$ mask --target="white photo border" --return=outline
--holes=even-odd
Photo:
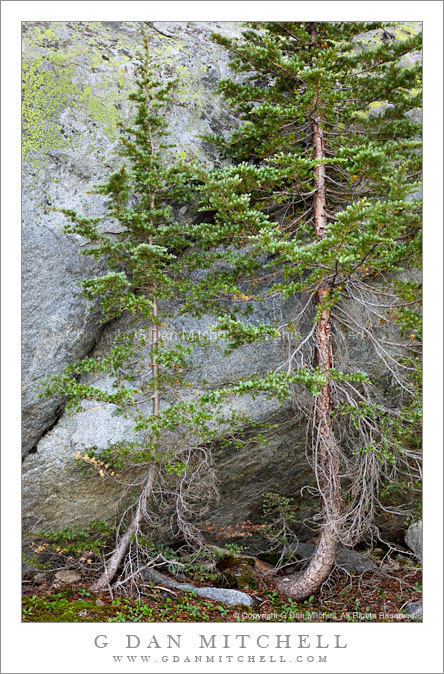
[[[188,672],[343,672],[442,672],[441,652],[442,636],[442,365],[442,80],[442,3],[438,1],[306,1],[204,1],[37,2],[3,1],[2,6],[2,311],[3,316],[2,383],[3,420],[2,429],[2,514],[2,579],[3,673],[25,672]],[[424,533],[424,622],[408,624],[301,624],[195,624],[49,624],[21,623],[20,594],[21,549],[20,532],[20,201],[20,21],[102,21],[106,15],[107,20],[207,21],[282,20],[377,20],[422,21],[424,32],[424,230],[424,308],[425,312],[424,401],[425,430]],[[212,650],[216,662],[199,665],[183,662],[184,656],[205,655],[209,653],[198,648],[199,635],[248,634],[254,637],[265,633],[269,635],[289,634],[324,635],[326,640],[338,633],[347,649],[329,649],[326,663],[303,661],[298,664],[295,659],[303,650],[291,651],[292,662],[278,662],[290,654],[286,650],[232,647],[229,654],[246,660],[216,661],[228,652],[221,649]],[[111,654],[125,654],[126,634],[138,634],[146,644],[153,633],[160,641],[168,634],[182,634],[181,662],[162,661],[162,657],[180,655],[168,649],[156,650],[149,664],[114,662]],[[94,646],[94,637],[104,633],[111,646],[103,649]],[[247,656],[275,656],[276,661],[248,662]],[[143,647],[144,655],[153,652]]]

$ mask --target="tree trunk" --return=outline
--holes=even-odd
[[[130,546],[132,537],[136,534],[143,520],[144,512],[147,502],[151,495],[156,474],[156,464],[152,463],[149,467],[143,490],[139,498],[138,505],[132,520],[124,534],[119,540],[109,560],[105,565],[105,570],[99,578],[91,587],[91,591],[97,592],[104,590],[109,587]],[[158,415],[160,407],[160,395],[158,381],[157,347],[159,339],[159,328],[157,322],[154,320],[151,325],[151,363],[153,399],[153,415]],[[156,319],[158,315],[158,304],[157,295],[153,296],[153,315]],[[149,244],[153,243],[153,237],[149,236]]]
[[[315,402],[315,436],[314,459],[316,476],[322,504],[322,517],[323,521],[317,546],[313,557],[306,569],[301,573],[286,577],[279,581],[278,588],[282,593],[299,601],[313,594],[327,578],[334,563],[336,550],[339,539],[339,521],[341,510],[341,496],[339,474],[339,454],[331,423],[332,402],[331,395],[331,386],[329,382],[322,389]],[[332,343],[331,312],[327,309],[323,309],[316,326],[314,338],[315,345],[316,363],[323,371],[329,371],[332,366]],[[316,237],[324,238],[327,223],[326,206],[325,165],[315,167],[315,193],[313,201],[314,231]],[[312,140],[315,159],[323,159],[325,155],[323,133],[320,118],[316,116],[312,122]],[[316,300],[319,305],[331,289],[324,283],[317,288]]]
[[[156,474],[156,465],[154,461],[149,467],[143,489],[138,501],[137,507],[133,518],[124,534],[119,540],[109,560],[105,565],[105,570],[96,582],[91,586],[91,590],[97,592],[109,587],[130,546],[132,538],[136,535],[143,521],[146,505],[151,495]],[[158,415],[160,410],[160,396],[158,376],[157,352],[159,339],[158,312],[158,301],[156,284],[154,283],[152,288],[153,318],[151,325],[151,360],[153,415]],[[151,125],[149,121],[147,128],[149,135],[152,155],[156,152]],[[151,192],[150,209],[154,209],[156,199],[155,192]],[[151,246],[154,242],[154,238],[151,233],[147,239]],[[148,95],[146,96],[148,109],[151,113],[151,103]],[[145,47],[148,54],[148,43],[145,38]],[[154,223],[152,219],[150,223],[153,228]]]
[[[149,469],[142,493],[139,500],[135,514],[130,524],[124,534],[120,539],[109,560],[105,565],[105,570],[99,578],[91,587],[91,591],[96,592],[102,591],[108,588],[114,578],[121,563],[129,548],[133,534],[135,535],[143,519],[144,507],[151,494],[156,471],[154,463]]]

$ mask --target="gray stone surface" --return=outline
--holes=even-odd
[[[422,620],[423,616],[423,604],[422,599],[421,601],[411,602],[404,606],[404,610],[406,614],[417,620]]]
[[[47,579],[46,575],[43,573],[38,573],[34,575],[33,582],[36,584],[44,584]]]
[[[407,545],[412,551],[418,559],[422,562],[423,554],[423,525],[422,521],[417,521],[419,522],[414,523],[409,526],[405,536],[405,541]]]
[[[42,437],[34,453],[29,454],[24,461],[22,486],[24,529],[58,528],[74,524],[84,525],[91,520],[113,517],[122,487],[90,471],[85,476],[75,464],[74,458],[77,452],[92,446],[104,448],[117,441],[134,438],[132,420],[114,415],[115,405],[84,401],[81,412],[73,414],[64,413],[56,425]],[[291,496],[311,479],[311,470],[304,456],[305,428],[291,410],[289,403],[282,405],[262,394],[255,399],[247,395],[236,399],[235,410],[248,415],[256,422],[277,423],[280,431],[264,431],[268,442],[253,442],[240,449],[234,446],[215,448],[214,457],[221,499],[213,507],[209,517],[214,525],[221,527],[261,516],[264,492],[275,491]],[[235,354],[223,357],[220,346],[212,340],[207,347],[198,347],[191,360],[192,367],[185,377],[185,385],[176,392],[185,400],[190,400],[206,390],[225,384],[252,373],[261,373],[279,365],[285,356],[285,346],[279,337],[256,345],[246,345]],[[208,335],[216,319],[205,316],[200,319],[180,316],[172,321],[178,333],[195,331]],[[105,353],[115,337],[129,328],[125,320],[117,321],[103,332],[94,353],[98,355]],[[84,380],[107,391],[113,385],[109,377],[88,375]],[[271,321],[283,310],[270,302],[267,314],[261,305],[260,314]],[[149,375],[149,368],[141,369],[141,379]],[[75,507],[73,507],[73,486],[75,482]]]
[[[58,409],[62,401],[38,397],[37,384],[42,378],[58,373],[66,364],[84,356],[91,348],[100,330],[100,318],[97,313],[89,310],[86,302],[79,297],[79,289],[75,284],[91,272],[92,267],[86,259],[78,254],[78,246],[60,231],[59,218],[49,215],[44,222],[24,226],[22,240],[22,285],[23,289],[22,312],[22,332],[23,338],[22,361],[22,396],[23,407],[22,422],[23,454],[27,453],[37,443],[45,429],[56,419]],[[24,206],[24,217],[27,218],[27,210]]]
[[[378,564],[376,560],[361,554],[351,549],[347,549],[341,546],[339,546],[336,553],[335,562],[339,567],[348,571],[352,571],[363,572],[375,569],[377,568]],[[310,543],[299,543],[295,551],[296,555],[301,559],[310,559],[314,554],[316,546]]]
[[[180,583],[152,569],[142,570],[141,575],[150,581],[171,588],[183,591],[193,592],[198,596],[221,602],[229,606],[235,606],[240,605],[254,607],[255,603],[254,599],[244,592],[237,590],[212,587],[199,587],[189,583]]]
[[[131,426],[125,419],[113,417],[113,405],[98,409],[94,403],[85,403],[83,411],[73,416],[65,415],[38,443],[36,452],[28,455],[23,464],[22,495],[22,511],[25,530],[37,530],[75,525],[81,526],[94,519],[107,519],[113,514],[121,492],[120,486],[113,482],[104,480],[96,473],[92,471],[85,475],[75,466],[74,455],[85,447],[97,444],[102,447],[123,437],[127,433],[131,433]]]
[[[354,570],[359,573],[376,569],[378,565],[376,560],[350,549],[342,548],[336,553],[336,563],[339,567],[349,571]]]
[[[235,606],[240,605],[253,607],[255,604],[255,600],[247,594],[241,591],[229,589],[205,587],[201,587],[197,588],[191,585],[183,584],[185,587],[178,587],[178,589],[186,589],[194,592],[199,596],[221,602],[229,606]]]
[[[81,574],[73,570],[60,570],[55,573],[55,580],[67,583],[73,583],[78,582],[81,578]]]

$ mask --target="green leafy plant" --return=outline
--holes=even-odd
[[[110,549],[113,533],[113,527],[105,521],[99,520],[93,520],[86,527],[72,526],[58,530],[34,531],[32,538],[28,543],[30,554],[25,556],[26,562],[35,568],[48,569],[55,565],[79,566],[85,569],[96,569],[104,552]]]

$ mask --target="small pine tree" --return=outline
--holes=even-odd
[[[107,197],[104,217],[86,218],[71,210],[61,210],[68,220],[65,232],[82,236],[88,243],[81,252],[94,257],[107,267],[107,273],[81,282],[84,296],[101,307],[104,322],[121,317],[133,319],[132,330],[119,336],[109,352],[98,358],[88,357],[67,367],[60,375],[46,382],[43,394],[68,397],[68,408],[77,409],[82,401],[91,400],[114,404],[117,412],[132,418],[140,439],[125,440],[104,448],[90,447],[78,452],[78,463],[113,479],[117,472],[125,487],[126,470],[129,476],[125,489],[134,495],[123,516],[117,531],[116,544],[92,589],[98,591],[110,586],[120,568],[120,585],[134,577],[138,570],[160,559],[153,551],[154,531],[158,534],[167,517],[172,533],[182,537],[194,548],[202,546],[202,537],[193,520],[202,515],[217,493],[209,445],[216,434],[217,420],[226,421],[210,404],[183,401],[175,395],[187,366],[187,358],[198,338],[170,342],[168,335],[169,327],[168,300],[177,299],[186,287],[178,253],[189,245],[189,232],[174,217],[173,206],[190,197],[184,161],[165,162],[167,148],[165,112],[175,88],[175,81],[163,82],[150,55],[148,38],[144,35],[144,50],[138,72],[137,87],[130,95],[136,112],[132,126],[122,126],[120,154],[127,160],[105,183],[95,188],[94,192]],[[113,374],[113,386],[108,390],[86,383],[84,375],[97,372]],[[141,383],[135,387],[136,377]],[[110,222],[119,227],[109,227]]]
[[[209,137],[235,163],[226,168],[199,175],[201,182],[201,210],[213,212],[214,221],[200,225],[199,231],[207,247],[209,230],[216,258],[224,258],[230,265],[228,270],[218,265],[193,291],[194,302],[201,296],[221,313],[220,326],[231,348],[286,331],[291,345],[288,358],[281,368],[263,377],[253,377],[230,389],[238,393],[266,391],[295,401],[310,425],[311,456],[321,508],[318,518],[319,537],[315,555],[303,573],[282,579],[278,589],[300,601],[321,586],[332,568],[338,543],[353,546],[371,529],[382,485],[405,478],[410,486],[420,475],[418,449],[420,358],[420,284],[410,272],[421,264],[421,200],[416,196],[421,175],[420,126],[411,112],[421,105],[420,62],[408,58],[421,48],[421,34],[396,41],[388,24],[348,22],[253,23],[240,40],[213,36],[232,53],[232,69],[244,77],[222,81],[220,89],[240,118],[240,126],[229,138]],[[273,295],[301,298],[301,313],[282,326],[254,325],[224,309],[223,294],[246,300]],[[353,342],[359,351],[359,343],[370,345],[385,370],[386,390],[382,397],[371,373],[351,369],[342,351]],[[366,48],[360,48],[357,37],[374,30]],[[311,394],[308,402],[300,384]]]

